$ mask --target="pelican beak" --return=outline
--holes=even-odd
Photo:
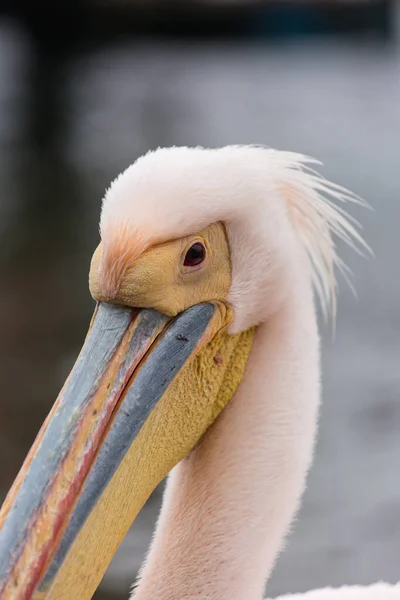
[[[220,394],[221,384],[226,374],[222,360],[212,360],[213,353],[219,352],[226,367],[236,346],[225,342],[229,337],[224,331],[226,315],[219,304],[198,304],[171,319],[152,309],[134,309],[99,303],[80,354],[53,407],[42,427],[7,497],[0,514],[0,598],[7,600],[91,598],[118,546],[151,492],[177,462],[189,452],[229,399],[226,393]],[[214,338],[207,361],[212,363],[209,382],[190,365]],[[203,385],[208,385],[211,392],[204,393]]]

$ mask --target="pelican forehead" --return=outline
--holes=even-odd
[[[154,237],[149,230],[141,228],[140,230],[127,223],[115,221],[109,223],[103,228],[101,244],[99,248],[100,252],[99,263],[99,277],[101,289],[104,296],[110,299],[114,298],[117,294],[124,277],[128,269],[137,259],[154,241]]]

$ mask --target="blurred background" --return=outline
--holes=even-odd
[[[149,0],[58,2],[57,7],[16,0],[0,3],[0,498],[2,501],[80,349],[94,306],[88,291],[87,277],[91,255],[98,242],[98,220],[103,190],[118,173],[145,151],[166,145],[218,146],[233,143],[259,143],[312,155],[324,161],[324,175],[362,195],[374,208],[374,212],[352,208],[352,214],[363,222],[365,237],[375,251],[375,259],[363,260],[343,248],[343,256],[353,270],[357,300],[342,281],[335,341],[329,327],[323,327],[323,402],[316,458],[300,515],[268,586],[269,596],[321,586],[399,580],[400,532],[400,308],[399,257],[400,191],[399,162],[400,118],[400,13],[396,2],[372,0],[274,2],[249,0],[213,0],[177,2]],[[95,599],[125,600],[150,540],[162,493],[160,484],[126,538],[105,577]]]

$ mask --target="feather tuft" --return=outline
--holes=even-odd
[[[336,310],[337,280],[335,274],[335,268],[342,274],[350,288],[354,291],[351,281],[351,271],[339,256],[334,237],[342,241],[363,257],[373,252],[360,233],[361,225],[337,203],[354,203],[365,208],[372,208],[364,200],[343,187],[329,181],[309,166],[309,164],[322,164],[318,161],[302,154],[283,152],[279,152],[277,159],[281,164],[282,170],[278,168],[276,173],[281,172],[281,177],[277,184],[277,188],[286,199],[289,217],[307,253],[310,262],[313,285],[325,318],[330,315],[335,320]]]

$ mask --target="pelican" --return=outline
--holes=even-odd
[[[135,600],[259,600],[300,504],[314,452],[320,397],[320,349],[316,305],[318,300],[326,317],[336,314],[336,270],[347,272],[334,244],[337,237],[363,253],[365,242],[341,203],[364,201],[313,171],[314,160],[300,154],[254,146],[232,146],[216,149],[178,147],[157,149],[138,159],[113,181],[103,199],[100,222],[100,241],[91,260],[88,287],[97,305],[78,358],[10,490],[0,513],[0,599],[5,600],[90,600],[124,536],[153,489],[169,474],[162,506],[152,544],[131,597]],[[317,590],[289,597],[294,600],[400,600],[400,586],[380,583],[372,586]]]

